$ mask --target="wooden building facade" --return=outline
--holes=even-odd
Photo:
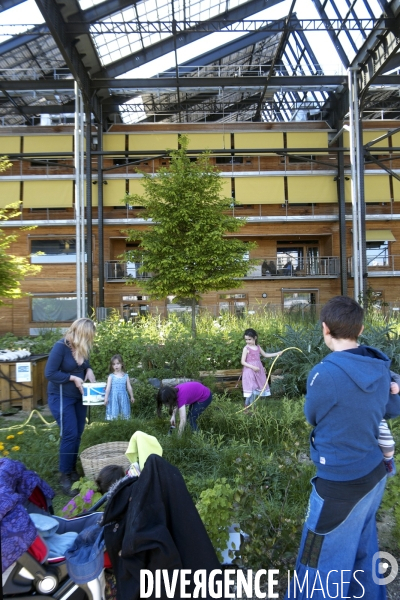
[[[128,247],[124,229],[149,227],[142,219],[140,207],[125,205],[122,201],[126,192],[142,194],[141,176],[136,167],[151,173],[169,162],[164,150],[178,147],[180,133],[187,133],[192,151],[212,150],[212,161],[221,171],[224,195],[232,198],[232,215],[247,218],[247,223],[239,232],[241,239],[258,243],[250,256],[259,260],[235,289],[217,291],[202,297],[200,306],[216,315],[223,311],[257,310],[266,305],[286,309],[325,303],[331,296],[342,293],[353,295],[351,179],[347,132],[340,137],[323,122],[292,122],[288,123],[226,123],[183,125],[162,124],[114,125],[102,136],[104,153],[101,166],[97,145],[92,145],[92,239],[90,260],[92,268],[93,304],[101,317],[110,309],[118,309],[123,317],[129,319],[154,311],[185,310],[170,297],[162,302],[144,296],[137,264],[121,262],[120,256]],[[4,127],[0,131],[0,155],[10,156],[12,168],[0,174],[0,207],[21,201],[21,215],[1,224],[8,233],[18,233],[18,238],[11,248],[11,254],[23,256],[42,267],[39,274],[24,281],[23,288],[29,295],[0,308],[0,334],[10,331],[18,335],[33,333],[50,326],[66,327],[76,317],[76,246],[74,212],[74,147],[73,126]],[[383,137],[396,128],[396,122],[367,120],[364,124],[363,144],[370,144],[364,174],[367,267],[369,285],[379,298],[396,309],[400,300],[400,181],[395,177],[400,170],[400,161],[392,158],[392,148],[400,147],[400,133]],[[103,182],[101,220],[98,204],[98,181]]]

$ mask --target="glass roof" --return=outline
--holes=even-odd
[[[81,9],[84,10],[88,9],[105,2],[107,0],[79,0],[79,4]]]
[[[217,16],[223,12],[246,2],[246,0],[191,0],[187,4],[185,0],[175,0],[172,7],[171,0],[144,0],[136,3],[132,6],[99,21],[106,23],[131,24],[137,21],[152,23],[167,21],[172,23],[173,18],[177,21],[204,21]],[[92,28],[92,36],[102,62],[105,65],[137,51],[150,46],[170,36],[170,33],[140,31],[140,33],[116,34],[111,33],[99,34],[94,33],[96,28]]]
[[[44,23],[44,19],[38,8],[34,0],[27,0],[27,1],[17,5],[7,10],[0,11],[0,44],[13,37],[29,30],[35,25]]]
[[[67,31],[72,22],[71,38],[91,79],[97,76],[106,80],[130,79],[130,83],[124,87],[96,92],[113,107],[113,118],[127,122],[151,120],[163,121],[246,120],[295,120],[307,118],[322,118],[329,113],[329,100],[344,88],[337,83],[320,85],[317,78],[323,75],[342,76],[345,83],[347,69],[359,53],[382,14],[382,2],[378,0],[292,0],[218,0],[140,0],[110,15],[107,0],[64,0],[64,4],[51,0],[60,7]],[[28,0],[7,10],[0,10],[0,80],[18,80],[65,79],[73,77],[59,48],[46,27],[40,27],[43,18],[33,0]],[[73,92],[67,88],[44,92],[36,85],[34,90],[14,91],[13,87],[0,95],[0,124],[8,122],[30,122],[24,115],[33,113],[24,107],[73,102]],[[379,111],[386,110],[400,119],[399,87],[395,82],[391,87],[371,86],[367,102],[369,118],[376,118]],[[219,78],[238,78],[238,82],[218,86]],[[157,77],[157,87],[139,83]],[[398,73],[399,58],[387,72]],[[288,19],[291,8],[289,25],[276,20]],[[309,80],[301,85],[298,77],[305,77]],[[205,21],[210,21],[211,30],[205,28]],[[246,84],[245,77],[251,77],[252,84]],[[162,82],[167,76],[170,88]],[[170,86],[178,73],[180,79]],[[254,11],[267,4],[261,12]],[[286,82],[279,86],[279,78]]]

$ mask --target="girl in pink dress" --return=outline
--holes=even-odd
[[[245,400],[245,407],[249,407],[259,395],[264,396],[270,396],[271,392],[268,384],[264,367],[262,364],[260,355],[267,358],[271,358],[281,355],[281,352],[271,353],[266,353],[257,343],[257,332],[253,329],[247,329],[244,333],[244,338],[246,345],[243,350],[241,360],[241,364],[243,365],[242,380],[243,395]]]

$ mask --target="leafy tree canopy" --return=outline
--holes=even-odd
[[[240,287],[241,283],[238,279],[245,276],[252,262],[248,260],[248,252],[256,245],[228,236],[239,230],[246,221],[227,214],[233,199],[223,197],[220,173],[210,162],[210,155],[206,152],[193,161],[187,153],[188,137],[180,136],[180,149],[170,151],[170,165],[162,168],[154,175],[143,173],[144,195],[127,195],[124,202],[144,207],[143,217],[153,223],[145,231],[131,230],[127,232],[129,241],[138,241],[138,248],[124,253],[125,260],[142,262],[141,272],[150,272],[153,276],[142,285],[149,294],[159,299],[172,295],[182,298],[197,298],[202,294],[212,290],[224,290]]]

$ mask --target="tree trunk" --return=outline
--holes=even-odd
[[[192,297],[192,304],[191,308],[192,308],[191,314],[192,318],[191,328],[192,332],[192,337],[195,338],[196,336],[196,298],[194,297]]]

